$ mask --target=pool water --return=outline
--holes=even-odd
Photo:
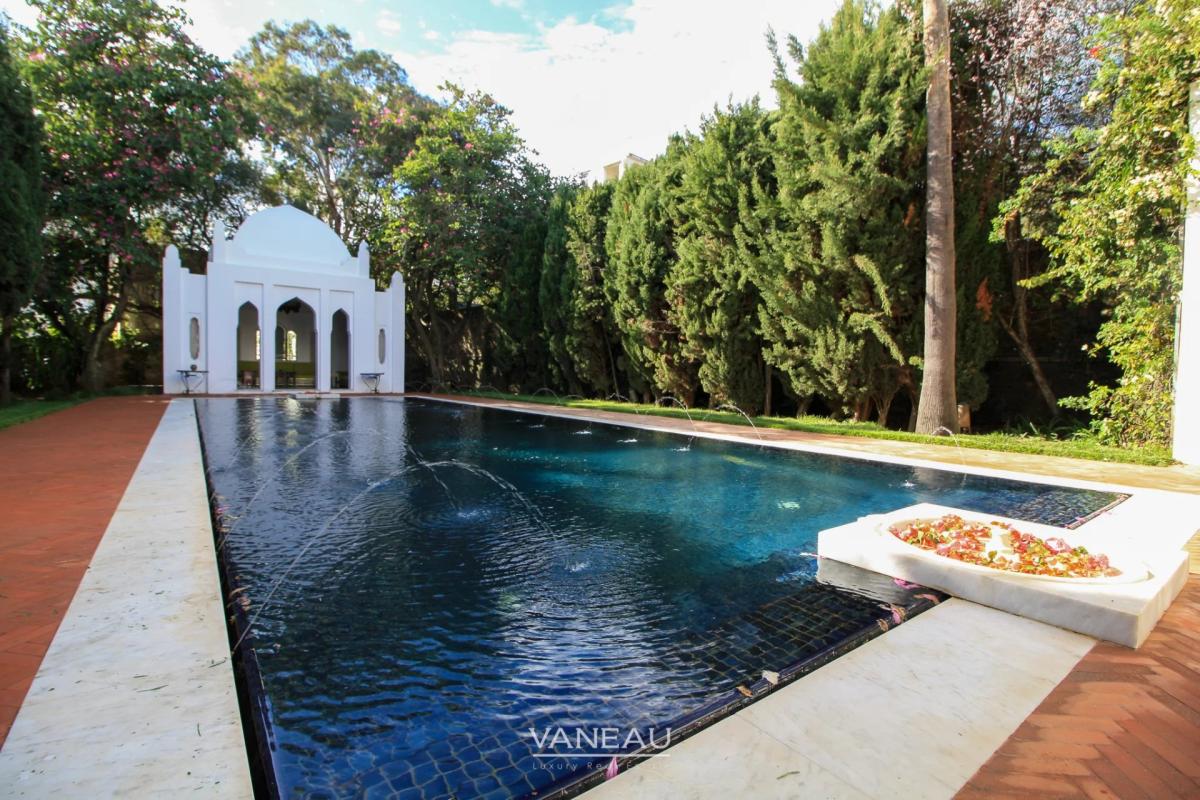
[[[1069,524],[1114,502],[1116,495],[723,442],[596,423],[413,399],[363,398],[328,400],[199,398],[197,402],[223,560],[252,655],[272,781],[282,797],[520,797],[562,789],[682,722],[704,714],[772,672],[850,646],[867,631],[878,633],[924,602],[886,578],[865,573],[858,582],[817,580],[816,533],[862,516],[925,501],[1052,524]]]

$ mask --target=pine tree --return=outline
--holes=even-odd
[[[7,31],[0,25],[0,406],[10,400],[11,382],[11,343],[16,319],[31,299],[39,272],[42,217],[42,202],[40,182],[40,128],[34,115],[32,93],[16,71],[10,51]]]
[[[767,136],[768,118],[755,99],[747,104],[732,106],[703,121],[699,137],[686,153],[679,205],[680,226],[675,243],[679,258],[668,276],[669,295],[672,299],[673,319],[684,337],[686,355],[699,364],[698,377],[713,406],[731,402],[751,414],[763,411],[768,376],[758,322],[759,294],[739,253],[737,238],[744,233],[739,217],[743,205],[751,201],[751,185],[765,181],[771,168]]]
[[[794,38],[788,48],[798,67],[799,81],[790,80],[778,55],[776,87],[780,104],[774,160],[779,187],[777,197],[762,189],[755,191],[758,209],[743,216],[749,238],[758,243],[762,252],[749,263],[763,297],[762,322],[768,362],[779,369],[803,408],[812,393],[823,397],[832,408],[865,420],[873,407],[879,419],[885,422],[893,398],[901,388],[915,392],[910,359],[919,340],[919,323],[914,313],[922,278],[923,81],[919,45],[900,8],[877,11],[864,3],[848,0],[805,53]]]

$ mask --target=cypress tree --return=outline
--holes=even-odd
[[[577,270],[567,246],[571,204],[578,189],[573,184],[565,184],[557,188],[548,205],[539,294],[539,303],[542,313],[543,336],[549,355],[549,369],[555,384],[577,394],[582,391],[566,343],[574,293],[576,289]]]
[[[571,289],[565,314],[564,348],[577,376],[589,390],[606,397],[614,393],[627,394],[628,388],[622,386],[617,358],[619,339],[610,307],[606,299],[604,280],[607,264],[605,245],[608,215],[612,205],[614,184],[604,183],[580,191],[568,209],[566,248],[571,268]]]
[[[665,155],[649,164],[633,168],[617,183],[606,235],[608,266],[604,284],[627,360],[633,391],[672,395],[689,405],[694,401],[698,366],[688,355],[683,337],[675,322],[667,291],[667,277],[676,259],[674,244],[675,201],[682,176],[682,157],[687,145],[678,137],[673,138]]]
[[[42,209],[40,174],[40,127],[34,114],[32,93],[15,68],[10,50],[7,30],[0,25],[0,404],[8,403],[11,392],[11,344],[16,318],[30,301],[40,272]]]
[[[780,104],[774,160],[778,183],[777,199],[762,189],[754,193],[761,206],[746,218],[748,230],[764,251],[750,262],[763,299],[761,318],[768,362],[778,368],[801,401],[815,392],[837,410],[865,420],[872,410],[885,422],[894,395],[903,387],[916,399],[911,359],[916,352],[921,327],[914,311],[920,298],[923,273],[922,181],[924,156],[923,75],[919,42],[899,7],[878,11],[862,2],[848,0],[805,53],[794,38],[788,48],[798,67],[799,81],[790,80],[778,55],[776,87]]]
[[[771,168],[767,136],[768,118],[755,100],[719,111],[703,122],[700,136],[686,152],[679,205],[680,227],[676,241],[678,259],[668,278],[674,319],[684,338],[686,355],[699,364],[698,377],[713,406],[731,402],[751,414],[762,412],[768,378],[758,320],[759,294],[740,255],[737,239],[745,234],[739,217],[743,205],[751,201],[751,187],[766,180]]]
[[[526,161],[510,188],[503,215],[492,223],[496,249],[492,255],[498,268],[499,282],[488,308],[491,325],[486,335],[495,336],[490,345],[481,341],[478,346],[486,353],[491,382],[524,391],[534,391],[545,385],[550,378],[540,299],[549,206],[554,190],[549,174]]]

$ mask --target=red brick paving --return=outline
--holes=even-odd
[[[117,505],[165,409],[168,398],[143,396],[98,399],[0,431],[0,742],[1,746],[49,645]]]
[[[1048,798],[1200,798],[1200,575],[1192,575],[1185,589],[1141,648],[1134,650],[1107,643],[1098,643],[956,796],[962,800],[1029,797]]]

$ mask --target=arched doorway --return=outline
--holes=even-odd
[[[247,301],[239,307],[238,316],[236,344],[237,349],[236,374],[238,389],[257,388],[261,387],[261,336],[259,324],[259,311],[252,302]]]
[[[316,388],[317,351],[316,342],[316,315],[310,305],[295,297],[279,305],[276,316],[276,376],[275,387],[280,388]]]
[[[335,389],[350,389],[350,341],[349,316],[344,310],[340,309],[333,314],[330,335],[330,363],[331,375],[330,388]]]

